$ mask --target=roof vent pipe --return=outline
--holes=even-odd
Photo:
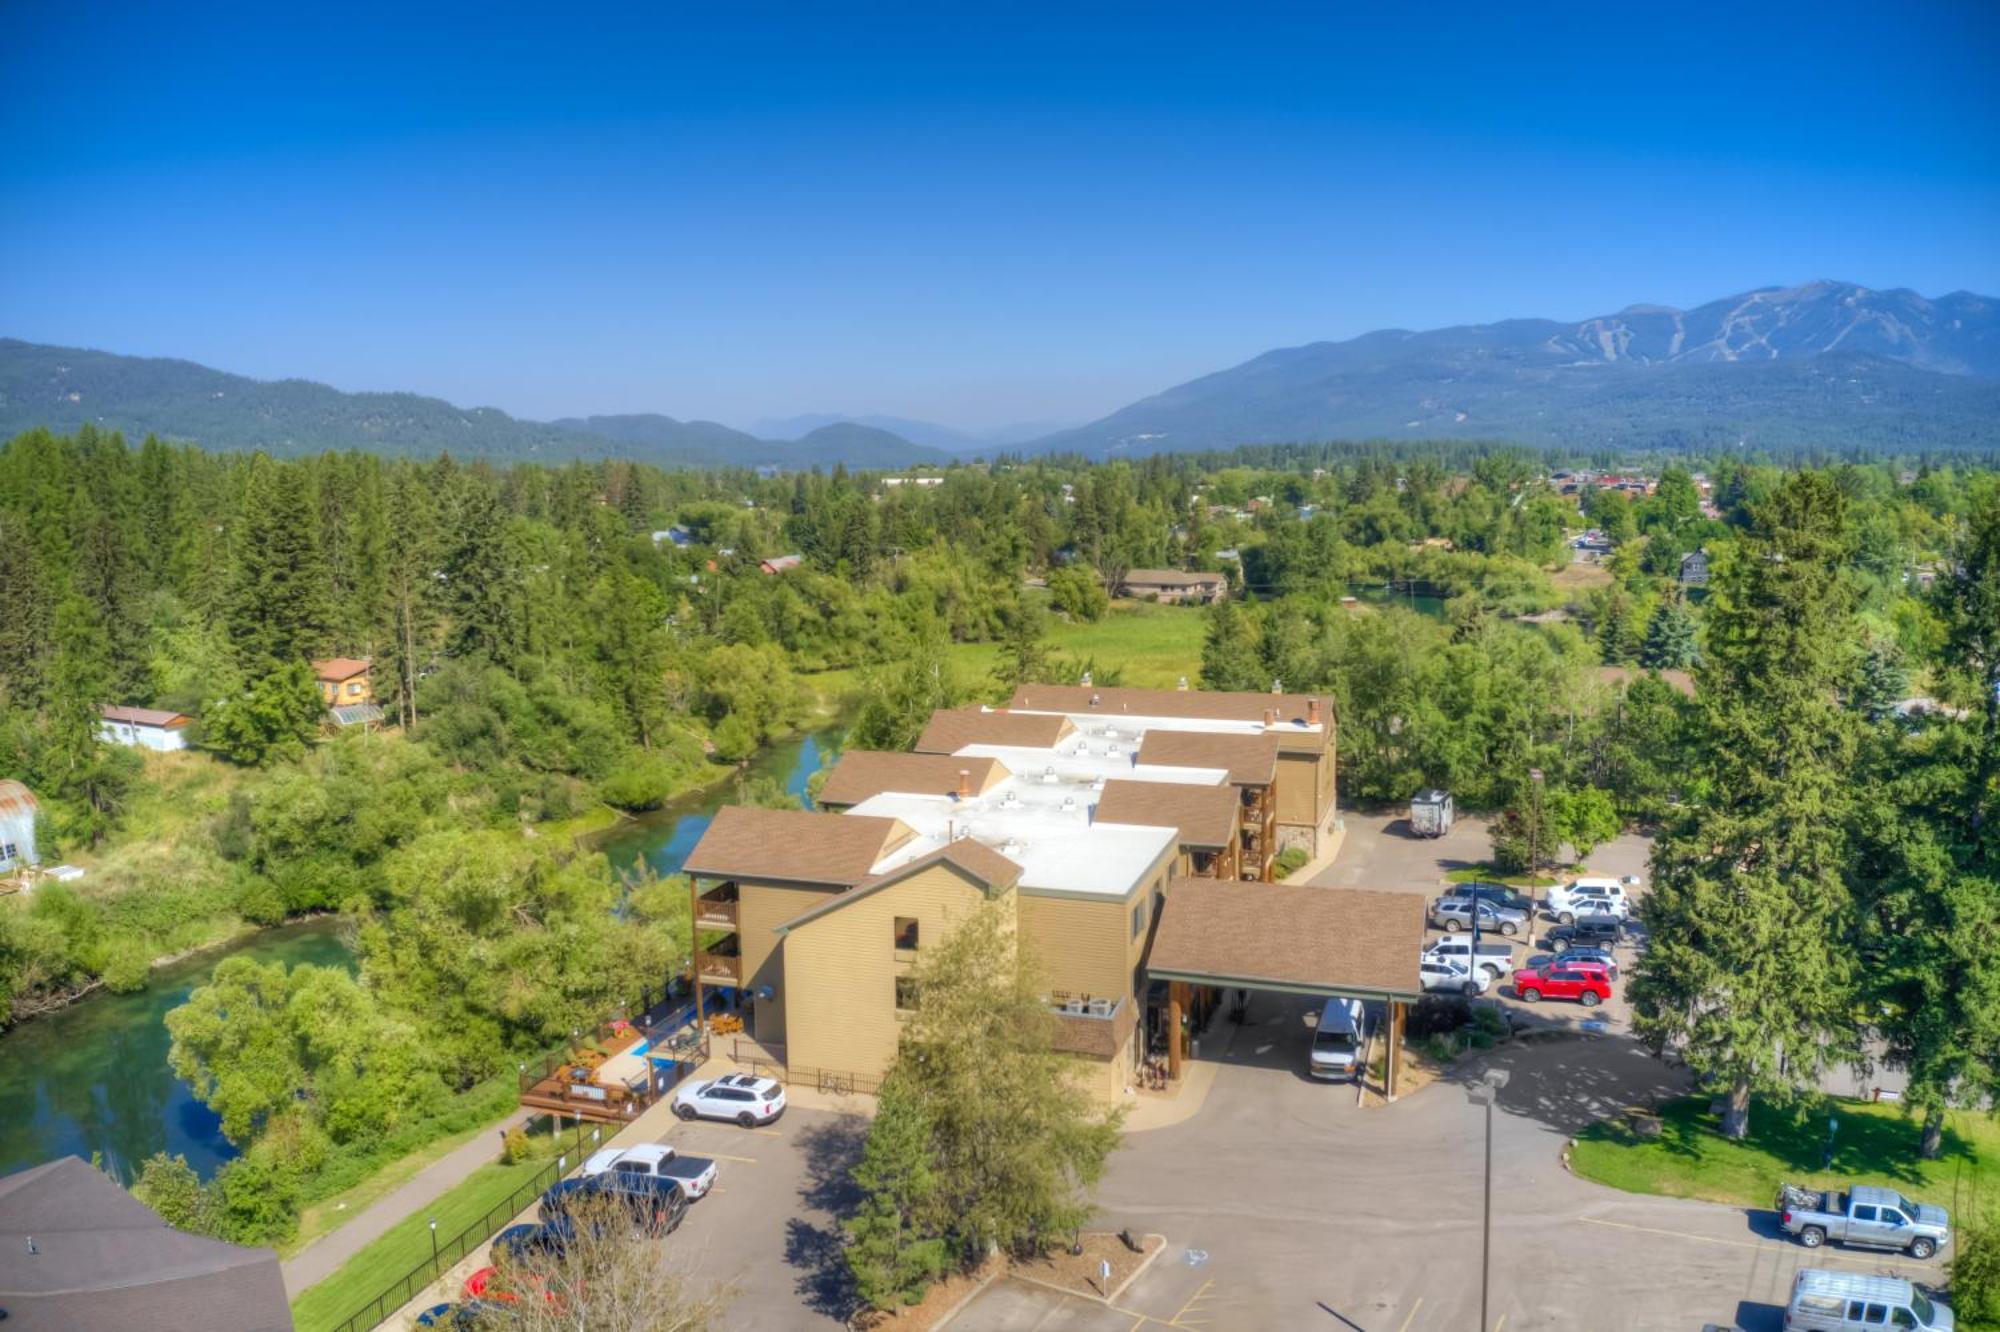
[[[1095,708],[1100,705],[1101,699],[1097,693],[1092,693],[1089,702],[1089,706]]]
[[[1283,691],[1281,678],[1274,677],[1271,688],[1272,694],[1282,694]]]
[[[1307,721],[1309,725],[1316,726],[1321,724],[1320,702],[1317,698],[1308,698],[1307,703]]]
[[[1082,673],[1081,682],[1083,686],[1088,687],[1093,684],[1093,673],[1087,670]]]
[[[1187,676],[1183,675],[1178,678],[1178,689],[1184,692],[1189,689],[1189,682]]]
[[[971,794],[970,775],[968,769],[960,768],[958,772],[957,798],[963,800],[969,798]]]

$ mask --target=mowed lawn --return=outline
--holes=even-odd
[[[431,1258],[431,1219],[441,1243],[458,1235],[521,1190],[515,1211],[533,1201],[526,1189],[550,1163],[554,1154],[542,1155],[543,1140],[536,1139],[537,1152],[532,1159],[513,1164],[483,1165],[421,1212],[410,1215],[361,1250],[330,1277],[304,1292],[291,1306],[296,1332],[325,1332],[340,1325],[389,1286]],[[395,1297],[384,1313],[391,1312],[423,1285],[421,1280],[413,1289]],[[493,1225],[494,1233],[508,1222],[504,1218]],[[447,1267],[453,1255],[445,1254]]]
[[[1920,1123],[1900,1106],[1824,1097],[1791,1109],[1753,1101],[1750,1136],[1740,1143],[1724,1139],[1706,1098],[1688,1098],[1663,1106],[1659,1139],[1639,1139],[1623,1121],[1604,1121],[1581,1133],[1571,1163],[1581,1176],[1630,1192],[1662,1194],[1762,1208],[1770,1208],[1782,1181],[1829,1188],[1855,1182],[1895,1186],[1915,1200],[1963,1209],[1975,1196],[1987,1204],[2000,1197],[2000,1122],[1985,1114],[1955,1111],[1948,1117],[1942,1156],[1933,1162],[1918,1159]],[[1824,1168],[1830,1115],[1837,1120],[1830,1168]]]
[[[1118,600],[1107,615],[1095,623],[1050,619],[1048,642],[1053,651],[1078,662],[1093,661],[1101,676],[1118,671],[1120,684],[1136,687],[1175,688],[1183,676],[1196,687],[1206,622],[1203,609]],[[972,687],[976,698],[991,699],[990,676],[1002,652],[997,643],[959,643],[952,645],[949,652],[963,682]],[[827,707],[860,690],[863,672],[855,668],[812,673],[802,677]]]

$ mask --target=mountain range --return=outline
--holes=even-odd
[[[228,450],[259,448],[283,456],[354,447],[389,454],[550,461],[619,456],[666,466],[899,467],[998,451],[1119,456],[1263,443],[1363,439],[1478,438],[1575,449],[1752,447],[1778,450],[1863,448],[1890,451],[2000,448],[2000,302],[1963,291],[1937,298],[1821,280],[1796,287],[1760,289],[1688,309],[1641,305],[1579,322],[1521,319],[1416,332],[1394,329],[1274,351],[1148,397],[1087,425],[1032,437],[1039,427],[972,433],[900,417],[815,415],[757,422],[756,433],[658,414],[600,415],[539,422],[410,393],[348,393],[305,380],[259,381],[179,360],[141,358],[0,339],[0,438],[37,425],[68,431],[86,422]]]

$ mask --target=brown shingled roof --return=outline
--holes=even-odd
[[[1148,729],[1137,754],[1138,764],[1227,769],[1230,782],[1241,785],[1266,785],[1275,780],[1278,738],[1270,734],[1248,735]]]
[[[1058,1013],[1056,1029],[1051,1044],[1056,1051],[1104,1059],[1113,1058],[1130,1037],[1137,1024],[1136,1005],[1128,999],[1120,1003],[1117,1011],[1108,1019]]]
[[[1284,749],[1302,751],[1319,749],[1326,741],[1328,732],[1305,730],[1312,700],[1318,699],[1322,726],[1331,730],[1335,722],[1333,694],[1316,695],[1084,686],[1025,684],[1018,686],[1009,706],[1020,711],[1199,719],[1262,723],[1267,710],[1275,712]]]
[[[120,705],[101,705],[99,714],[103,720],[110,722],[161,728],[172,728],[186,725],[190,719],[184,715],[171,711]]]
[[[1425,900],[1422,894],[1201,879],[1178,879],[1170,883],[1146,964],[1150,973],[1254,988],[1258,983],[1329,988],[1412,997],[1420,995],[1418,963],[1424,937]]]
[[[1125,587],[1137,584],[1171,587],[1212,587],[1226,584],[1226,576],[1220,573],[1208,572],[1191,572],[1167,569],[1132,569],[1127,572],[1123,580]]]
[[[694,875],[818,884],[846,887],[865,881],[875,863],[914,833],[897,819],[727,805],[718,811],[687,859],[683,870]]]
[[[970,838],[961,838],[907,863],[864,880],[852,888],[810,908],[804,913],[775,927],[781,935],[864,896],[938,864],[952,865],[990,890],[1013,887],[1023,869],[1016,862]]]
[[[368,673],[371,663],[369,659],[334,658],[330,659],[317,659],[312,662],[316,677],[322,681],[339,682]]]
[[[822,805],[852,806],[883,792],[947,795],[957,792],[960,772],[965,772],[972,793],[981,793],[1010,774],[1004,766],[993,758],[959,758],[944,754],[850,750],[843,753],[827,777],[818,798]]]
[[[1053,746],[1075,730],[1066,717],[1043,714],[1021,714],[976,708],[935,711],[913,749],[920,753],[947,754],[974,743],[1041,748]]]
[[[1234,787],[1224,784],[1213,786],[1120,779],[1106,780],[1094,814],[1095,822],[1176,827],[1181,845],[1207,849],[1227,846],[1235,840],[1241,800]]]

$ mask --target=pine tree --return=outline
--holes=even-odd
[[[1895,643],[1877,640],[1870,642],[1862,654],[1851,698],[1852,705],[1871,722],[1881,722],[1893,716],[1896,704],[1908,695],[1909,672]]]
[[[1246,614],[1231,601],[1225,600],[1217,603],[1209,613],[1201,661],[1200,684],[1203,689],[1225,691],[1254,691],[1269,687],[1269,682],[1262,664],[1254,632]]]
[[[1728,1089],[1723,1131],[1745,1137],[1752,1093],[1786,1097],[1816,1086],[1823,1066],[1855,1055],[1853,952],[1838,946],[1850,916],[1848,823],[1858,723],[1838,700],[1849,673],[1853,593],[1842,572],[1846,554],[1844,498],[1828,477],[1796,474],[1763,506],[1710,602],[1708,652],[1698,671],[1708,799],[1667,829],[1654,847],[1652,892],[1645,905],[1650,942],[1630,986],[1637,1032],[1657,1047],[1675,1046],[1696,1073]]]
[[[1641,666],[1655,670],[1685,669],[1693,664],[1697,655],[1696,631],[1694,622],[1684,603],[1677,598],[1663,600],[1652,616],[1639,657]]]
[[[851,1241],[844,1255],[859,1295],[872,1308],[886,1310],[920,1301],[928,1286],[946,1272],[950,1258],[939,1215],[939,1182],[931,1158],[931,1125],[919,1098],[913,1095],[907,1079],[892,1078],[885,1081],[860,1159],[851,1175],[862,1196],[855,1216],[844,1224]]]
[[[6,608],[0,615],[0,710],[10,705],[31,711],[40,705],[44,686],[44,652],[53,619],[53,600],[36,547],[12,515],[0,511],[0,607]]]
[[[434,598],[437,539],[435,507],[422,480],[412,469],[398,468],[390,485],[387,507],[388,535],[379,618],[385,631],[379,647],[377,680],[388,686],[382,691],[406,728],[417,722],[416,685],[432,651],[435,628]]]
[[[281,465],[259,453],[251,461],[233,544],[234,567],[226,619],[245,672],[253,681],[324,650],[328,627],[327,578],[318,543],[319,515],[315,512],[303,472],[296,465]]]
[[[516,637],[510,593],[513,581],[503,533],[503,515],[492,492],[476,478],[461,477],[450,488],[451,508],[440,571],[444,603],[450,618],[449,652],[453,655],[481,654],[504,668],[513,664]]]

